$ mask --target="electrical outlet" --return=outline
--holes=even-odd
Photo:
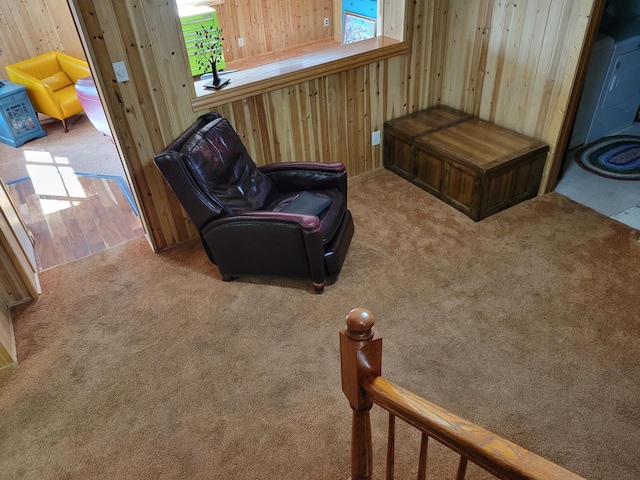
[[[128,74],[124,61],[119,61],[121,62],[117,62],[113,63],[113,67],[116,77],[116,81],[120,83],[124,82],[128,82],[129,78]]]
[[[243,37],[239,37],[238,40],[238,46],[240,47],[244,47],[245,45],[244,39]]]
[[[326,17],[324,19],[324,27],[328,27],[329,25],[329,19],[330,18]]]
[[[377,131],[372,132],[372,145],[375,146],[380,144],[381,142],[381,133],[379,130],[375,130]]]

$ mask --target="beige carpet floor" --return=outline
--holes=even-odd
[[[387,378],[590,479],[640,479],[640,400],[639,327],[640,244],[636,231],[554,193],[536,198],[476,223],[386,170],[350,180],[350,203],[357,229],[340,278],[321,295],[313,295],[307,282],[253,278],[224,283],[196,240],[155,256],[143,238],[43,273],[41,300],[13,311],[20,365],[0,373],[0,479],[344,479],[348,478],[350,411],[339,385],[338,336],[348,310],[359,305],[373,310],[384,339],[383,373]],[[399,429],[397,479],[415,478],[419,435],[405,428]],[[454,457],[437,448],[430,450],[430,478],[454,478]],[[385,415],[373,408],[376,479],[383,477]],[[468,478],[482,478],[474,469]]]

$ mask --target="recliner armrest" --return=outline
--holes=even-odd
[[[203,228],[203,232],[220,226],[229,225],[236,223],[242,223],[255,222],[256,224],[270,222],[281,222],[297,224],[305,230],[311,232],[316,231],[320,226],[320,221],[318,216],[295,213],[272,212],[252,211],[250,212],[238,212],[227,215],[210,223]]]
[[[342,194],[346,197],[347,193],[347,180],[345,164],[337,162],[328,164],[313,162],[286,162],[259,166],[259,170],[270,178],[282,192],[290,191],[315,190],[321,190],[333,188],[338,188]]]

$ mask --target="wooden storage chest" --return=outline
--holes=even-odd
[[[467,114],[445,107],[440,106],[387,122],[384,129],[384,159],[386,167],[461,211],[476,221],[537,195],[548,148],[547,144],[505,129]]]

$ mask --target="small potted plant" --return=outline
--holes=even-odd
[[[201,24],[201,29],[195,31],[196,35],[195,48],[196,62],[198,66],[203,73],[208,73],[210,69],[213,76],[212,81],[204,85],[204,87],[218,89],[228,83],[231,79],[221,79],[218,73],[216,64],[222,59],[223,52],[221,31],[216,27],[206,27]]]

